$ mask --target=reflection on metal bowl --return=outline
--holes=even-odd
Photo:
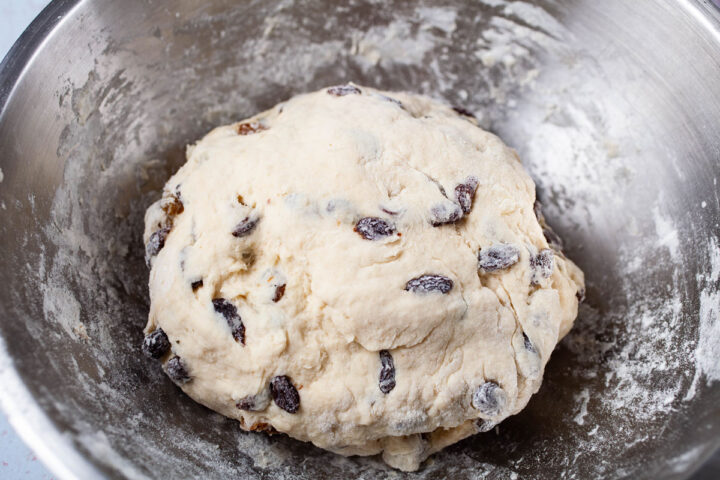
[[[402,89],[429,94],[469,110],[519,152],[536,181],[547,219],[587,275],[587,299],[574,329],[552,356],[543,386],[526,410],[487,433],[477,435],[434,456],[418,474],[419,478],[560,478],[685,478],[720,442],[719,202],[717,179],[720,174],[720,14],[704,0],[582,0],[405,2],[255,1],[58,1],[51,4],[17,43],[0,70],[0,179],[0,266],[5,282],[0,294],[0,399],[25,438],[60,477],[268,477],[295,478],[388,477],[393,474],[374,458],[343,458],[285,437],[243,433],[236,424],[192,402],[138,354],[148,303],[141,239],[143,213],[172,171],[183,162],[184,147],[215,125],[241,119],[295,94],[348,80],[389,90]]]

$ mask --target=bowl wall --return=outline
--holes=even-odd
[[[22,433],[62,476],[253,478],[338,478],[343,477],[396,478],[378,459],[343,458],[285,437],[243,433],[236,424],[192,402],[138,352],[149,304],[141,235],[144,209],[157,198],[166,179],[183,163],[185,147],[217,125],[245,118],[295,94],[350,80],[378,88],[421,92],[474,111],[482,124],[517,149],[537,183],[548,221],[565,240],[567,254],[586,271],[588,294],[574,329],[553,354],[543,386],[524,411],[488,433],[477,435],[434,456],[416,478],[541,478],[683,478],[720,442],[720,283],[718,176],[720,172],[720,16],[703,0],[449,1],[338,2],[301,0],[227,1],[55,1],[23,36],[2,64],[0,95],[0,269],[6,281],[0,292],[0,376],[6,387],[0,395]]]

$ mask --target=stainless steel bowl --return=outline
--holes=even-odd
[[[143,212],[173,170],[183,162],[184,147],[217,124],[238,120],[297,93],[349,80],[378,87],[423,92],[475,111],[483,124],[517,148],[536,179],[548,218],[588,276],[588,298],[573,331],[561,344],[547,368],[545,382],[526,410],[487,433],[477,435],[433,457],[417,478],[684,478],[720,443],[720,284],[718,177],[720,173],[720,15],[707,0],[582,0],[405,2],[278,0],[246,1],[57,0],[50,5],[21,38],[0,67],[0,238],[3,285],[0,297],[0,399],[21,434],[60,477],[269,478],[396,478],[376,459],[342,458],[282,436],[247,435],[232,422],[192,402],[138,353],[148,302],[141,236]]]

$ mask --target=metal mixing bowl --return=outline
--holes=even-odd
[[[19,432],[60,478],[130,477],[201,478],[397,478],[376,459],[342,458],[288,438],[243,433],[236,424],[192,402],[137,352],[149,304],[141,238],[143,210],[157,197],[166,178],[183,162],[184,148],[215,125],[238,120],[298,93],[349,80],[377,87],[423,92],[475,111],[483,124],[517,148],[537,183],[547,219],[565,240],[567,253],[587,272],[588,296],[573,331],[553,354],[543,387],[520,414],[433,457],[414,478],[684,478],[720,443],[719,202],[717,180],[720,168],[720,15],[707,0],[685,0],[391,1],[261,0],[257,1],[61,0],[52,3],[19,40],[0,67],[0,267],[5,283],[0,292],[0,399]]]

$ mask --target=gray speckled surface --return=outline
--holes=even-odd
[[[0,414],[0,478],[14,479],[19,478],[52,478],[28,448],[24,446],[8,424],[5,416]],[[0,56],[4,55],[7,50],[15,39],[46,2],[42,0],[0,0]],[[694,478],[696,480],[707,480],[720,478],[720,455],[716,454]]]
[[[23,479],[48,479],[55,478],[44,467],[32,450],[27,447],[17,435],[9,423],[5,414],[0,411],[0,478],[8,480]],[[0,58],[3,58],[12,45],[25,28],[48,2],[44,0],[0,0]]]

